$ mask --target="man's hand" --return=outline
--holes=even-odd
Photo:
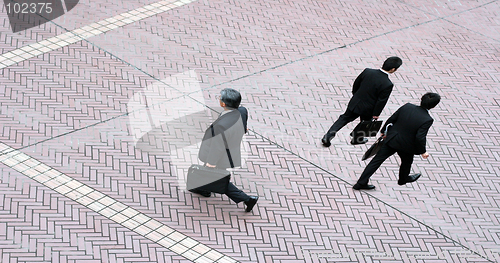
[[[426,159],[430,156],[429,153],[425,152],[426,153],[421,154],[422,158]]]
[[[208,167],[215,168],[216,166],[217,165],[212,165],[208,163],[207,163],[204,165]]]

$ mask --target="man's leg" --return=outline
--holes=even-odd
[[[353,136],[351,143],[352,144],[354,145],[359,144],[363,144],[367,142],[367,139],[365,139],[366,134],[363,133],[365,132],[355,132],[352,134]],[[360,116],[361,121],[370,121],[372,120],[372,116]]]
[[[339,117],[336,122],[332,125],[328,131],[324,136],[322,140],[322,142],[325,146],[329,146],[330,142],[330,141],[336,134],[339,130],[349,123],[353,121],[360,116],[348,109],[346,109],[345,113],[339,116]]]
[[[412,182],[419,178],[421,174],[414,175],[411,177],[409,176],[414,158],[414,154],[412,153],[398,152],[399,157],[400,156],[401,160],[401,164],[399,172],[399,178],[398,183],[399,185],[403,185],[407,183],[408,182]]]
[[[236,203],[239,203],[243,201],[245,203],[246,207],[245,212],[250,212],[253,208],[257,202],[258,198],[257,196],[250,196],[245,193],[239,189],[233,184],[229,181],[228,188],[225,194],[232,200]]]
[[[397,151],[385,144],[384,144],[379,151],[370,162],[366,167],[357,182],[354,188],[361,187],[363,187],[359,189],[368,189],[366,188],[362,188],[368,186],[368,183],[370,178],[381,165],[384,161],[396,152]],[[369,187],[372,189],[375,187]]]
[[[210,191],[202,190],[198,189],[200,188],[197,188],[189,190],[191,192],[197,194],[199,194],[205,197],[209,197],[211,196],[211,192]]]
[[[239,203],[243,201],[247,201],[251,198],[248,195],[236,187],[233,183],[229,182],[228,187],[228,188],[225,194],[233,201],[236,203]]]

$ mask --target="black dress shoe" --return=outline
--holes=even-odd
[[[252,211],[253,208],[257,202],[257,201],[259,197],[257,196],[250,196],[250,199],[249,200],[244,202],[246,206],[245,212],[249,212]]]
[[[321,140],[323,146],[325,147],[329,147],[331,146],[331,142],[329,141],[333,138],[328,138],[326,134]]]
[[[188,191],[190,191],[190,192],[201,195],[205,197],[209,197],[211,196],[211,192],[207,191],[204,191],[196,189],[192,189]]]
[[[366,190],[370,190],[375,189],[375,186],[373,185],[368,185],[370,184],[363,185],[356,183],[353,187],[353,189],[358,190],[362,190],[362,189]]]
[[[405,181],[399,180],[398,181],[398,185],[406,185],[404,184],[409,183],[414,182],[420,178],[422,174],[420,173],[416,173],[418,174],[409,175]]]
[[[354,145],[366,144],[368,141],[368,139],[366,138],[361,139],[363,140],[359,140],[359,138],[354,139],[354,137],[351,141],[351,144]]]

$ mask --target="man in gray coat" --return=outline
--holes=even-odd
[[[243,107],[239,107],[242,99],[240,93],[233,89],[227,88],[221,91],[221,96],[219,101],[220,105],[224,110],[216,121],[215,120],[206,131],[201,145],[198,157],[206,166],[221,169],[233,168],[241,165],[241,144],[243,135],[247,132],[247,127],[248,113],[247,109]],[[257,202],[258,196],[250,196],[245,193],[236,187],[233,183],[229,182],[227,191],[225,193],[228,197],[236,203],[244,202],[246,206],[245,212],[250,212]],[[200,194],[206,197],[210,197],[211,193],[207,191],[192,188],[191,192]],[[229,152],[227,151],[224,141],[225,136]]]

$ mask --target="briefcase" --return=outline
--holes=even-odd
[[[387,125],[383,136],[380,136],[375,142],[364,154],[362,158],[362,162],[363,161],[377,154],[379,150],[380,150],[384,143],[384,136],[386,136],[388,132],[389,127],[393,125],[392,123],[391,123]]]
[[[227,190],[231,175],[229,171],[226,170],[208,167],[203,165],[193,164],[188,170],[187,180],[186,187],[187,185],[187,190],[191,190],[195,189],[205,191],[223,194],[227,192]]]
[[[383,145],[383,136],[380,136],[376,141],[364,154],[362,158],[362,162],[363,161],[375,155],[380,149]]]
[[[227,190],[231,175],[229,171],[222,169],[214,168],[196,164],[192,164],[188,170],[186,186],[187,190],[191,190],[195,189],[203,191],[206,191],[223,194],[227,192]],[[233,162],[224,132],[222,132],[221,135],[223,139],[229,161],[232,168],[234,168]],[[210,126],[212,132],[212,136],[215,136],[213,125]]]
[[[363,121],[358,124],[351,133],[351,136],[356,137],[375,137],[377,134],[382,125],[382,121],[376,120],[371,120],[369,121]]]

